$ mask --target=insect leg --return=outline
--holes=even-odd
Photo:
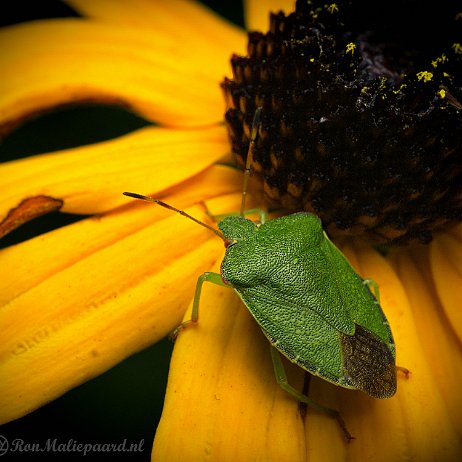
[[[196,284],[196,288],[193,302],[193,306],[191,315],[191,319],[187,320],[183,322],[170,334],[170,338],[173,340],[177,337],[180,331],[192,323],[196,323],[198,321],[199,313],[199,304],[202,286],[205,281],[213,283],[222,286],[229,287],[222,279],[220,274],[212,272],[204,272],[198,279]]]
[[[256,208],[254,209],[245,210],[244,212],[244,216],[255,214],[256,214],[259,216],[259,220],[261,224],[264,224],[267,220],[268,216],[267,212],[262,209],[258,208]]]
[[[255,214],[259,216],[259,220],[261,224],[265,223],[267,220],[268,215],[266,211],[262,209],[258,208],[254,208],[254,209],[245,210],[242,216],[246,216]],[[234,212],[221,214],[213,215],[207,210],[206,212],[208,216],[216,222],[220,222],[221,221],[225,218],[229,216],[239,216],[242,214],[239,212]]]
[[[305,395],[297,390],[289,384],[279,351],[273,346],[271,346],[271,353],[275,375],[278,383],[284,390],[298,400],[312,407],[318,411],[328,414],[332,418],[336,419],[346,439],[349,441],[354,438],[348,431],[344,422],[338,411],[323,406],[313,401]]]
[[[363,284],[367,286],[371,291],[377,300],[379,303],[380,301],[379,287],[378,285],[374,280],[370,279],[363,279]],[[372,291],[371,289],[372,287]]]

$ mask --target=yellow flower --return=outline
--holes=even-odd
[[[28,116],[65,104],[90,101],[119,103],[158,124],[109,141],[1,164],[2,191],[0,206],[4,232],[49,209],[92,216],[0,251],[0,335],[0,423],[19,418],[119,363],[124,359],[163,338],[186,317],[198,274],[217,267],[223,255],[223,245],[212,233],[164,209],[130,201],[120,193],[125,190],[150,194],[205,220],[203,200],[214,214],[239,209],[242,174],[218,161],[228,158],[227,133],[222,125],[223,103],[218,84],[229,71],[228,62],[231,52],[244,52],[246,34],[193,2],[173,0],[167,2],[67,0],[68,4],[87,18],[68,18],[20,24],[0,31],[0,128],[5,134]],[[385,258],[370,247],[345,240],[339,244],[361,275],[373,278],[380,285],[381,303],[395,335],[398,364],[411,370],[409,378],[399,375],[397,395],[383,402],[312,377],[309,392],[312,399],[339,410],[356,440],[346,444],[335,421],[310,409],[302,419],[297,402],[276,385],[267,340],[233,291],[210,285],[203,290],[199,325],[183,330],[175,343],[163,413],[154,441],[153,460],[275,461],[329,460],[456,460],[462,452],[462,399],[459,389],[462,382],[462,322],[458,294],[462,276],[462,225],[458,225],[425,247],[416,245],[393,251]],[[247,1],[244,9],[249,29],[266,29],[268,10],[278,10],[284,2]],[[292,365],[287,365],[291,385],[302,387],[305,372]],[[256,194],[248,205],[260,204]]]

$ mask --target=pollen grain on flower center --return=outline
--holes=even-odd
[[[269,32],[249,32],[247,56],[232,56],[233,78],[222,83],[227,105],[226,121],[233,149],[239,165],[245,165],[251,121],[256,107],[263,107],[262,124],[253,159],[253,169],[262,180],[266,197],[271,206],[282,207],[290,212],[304,210],[318,214],[330,234],[362,234],[374,242],[384,243],[429,242],[434,232],[462,219],[461,145],[462,141],[462,55],[449,46],[437,56],[428,56],[427,62],[404,49],[398,57],[399,44],[387,42],[381,34],[360,30],[353,23],[347,2],[339,3],[335,10],[322,2],[297,1],[296,11],[287,16],[282,13],[271,14]],[[420,68],[426,62],[429,69]]]

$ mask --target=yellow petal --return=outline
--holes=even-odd
[[[15,261],[8,252],[16,252],[23,273],[31,271],[32,277],[26,276],[26,287],[5,284],[11,295],[16,295],[0,308],[0,329],[2,340],[0,344],[0,421],[4,422],[18,417],[57,397],[79,384],[103,372],[118,362],[163,337],[181,322],[185,307],[193,292],[197,276],[213,264],[222,251],[222,243],[207,230],[177,215],[159,208],[139,204],[136,214],[129,207],[100,218],[57,230],[43,237],[34,238],[35,247],[28,243],[4,250],[6,263]],[[57,259],[36,272],[32,266],[35,260],[43,262],[49,259]],[[201,206],[186,210],[193,215],[200,217],[205,213]],[[188,188],[185,201],[193,199],[192,189]],[[229,183],[225,182],[218,190],[230,191]],[[33,246],[36,253],[29,259],[27,253]],[[84,244],[85,237],[92,240],[88,248]],[[153,213],[153,222],[148,225],[149,213]],[[223,179],[223,167],[216,177]],[[197,182],[198,193],[205,187]],[[44,247],[39,246],[43,238]]]
[[[310,397],[323,404],[339,410],[356,440],[346,445],[336,423],[326,416],[308,408],[305,425],[301,421],[297,403],[277,386],[272,371],[268,345],[252,318],[229,290],[211,285],[204,285],[199,324],[182,331],[174,349],[164,410],[156,435],[152,460],[182,460],[185,454],[192,454],[192,460],[348,460],[424,460],[435,455],[435,460],[455,460],[460,449],[455,430],[420,343],[409,299],[394,269],[386,260],[371,249],[348,247],[346,251],[362,274],[373,278],[380,284],[382,305],[388,317],[396,339],[398,363],[412,370],[410,379],[400,375],[397,396],[386,400],[376,400],[358,392],[342,389],[317,378],[311,380]],[[291,383],[299,387],[302,374],[291,369]],[[387,438],[380,437],[385,428],[387,432]]]
[[[1,398],[0,421],[4,422],[18,417],[55,398],[75,386],[101,373],[126,357],[158,340],[177,325],[182,316],[184,304],[194,289],[195,275],[212,263],[217,257],[216,242],[210,239],[210,233],[199,227],[193,227],[181,217],[174,216],[145,228],[110,245],[51,276],[2,307],[0,321],[2,336],[0,356],[0,394]],[[172,230],[179,231],[185,237],[180,244],[171,238]],[[195,208],[190,213],[198,214],[201,208]]]
[[[460,342],[462,342],[462,317],[460,288],[462,287],[462,226],[458,225],[451,233],[446,233],[437,237],[431,245],[431,266],[437,293],[443,309],[451,325],[451,327],[456,333]]]
[[[53,153],[40,155],[6,163],[0,165],[0,175],[3,180],[4,193],[0,197],[0,212],[3,219],[26,198],[41,196],[47,196],[63,202],[61,210],[65,212],[87,214],[102,212],[125,203],[127,199],[121,193],[126,190],[132,190],[159,195],[162,191],[197,174],[225,155],[229,150],[225,129],[221,127],[185,130],[148,127],[114,140]]]
[[[172,214],[160,207],[134,201],[122,195],[123,200],[130,209],[122,208],[102,216],[83,220],[14,246],[0,250],[1,266],[9,270],[0,278],[0,306],[4,304],[38,284],[55,273],[76,263],[80,260],[105,247],[113,245],[118,240]],[[237,191],[242,187],[242,173],[231,168],[217,165],[210,168],[176,188],[164,200],[180,208],[186,208],[198,202]]]
[[[168,2],[153,2],[149,0],[136,0],[129,3],[125,0],[101,0],[90,2],[83,0],[65,0],[71,7],[82,15],[120,26],[138,28],[142,27],[151,32],[160,30],[168,34],[174,33],[176,40],[183,42],[187,40],[187,44],[197,50],[201,50],[201,45],[206,44],[207,49],[216,49],[217,54],[222,52],[224,59],[229,59],[229,53],[237,44],[241,44],[244,36],[243,31],[236,26],[215,14],[199,2],[188,0],[172,0]],[[217,36],[221,40],[216,40]]]
[[[270,355],[269,344],[252,317],[232,290],[205,283],[202,291],[199,323],[181,332],[176,342],[171,362],[168,386],[163,413],[156,434],[152,457],[156,461],[181,461],[187,453],[189,460],[251,461],[260,460],[295,461],[303,459],[305,451],[303,435],[303,424],[298,415],[298,404],[282,391],[275,381]],[[220,201],[225,210],[238,210],[240,205],[240,195],[229,196],[228,203]],[[219,266],[215,265],[214,271],[219,272]],[[191,317],[189,312],[184,319]]]
[[[232,290],[210,284],[204,286],[201,298],[199,323],[184,330],[177,340],[171,362],[168,387],[162,418],[157,430],[152,456],[153,461],[184,461],[186,453],[188,460],[201,461],[211,460],[228,461],[296,461],[303,460],[304,454],[303,423],[298,417],[298,404],[288,397],[275,383],[270,357],[269,344],[252,318]],[[220,271],[217,265],[214,271]]]
[[[295,0],[272,0],[263,2],[256,0],[247,0],[243,1],[246,25],[247,29],[253,31],[253,30],[265,32],[269,30],[269,12],[276,13],[282,10],[286,15],[295,10]]]
[[[16,124],[39,111],[63,104],[86,101],[95,101],[121,104],[130,108],[149,119],[171,126],[207,125],[222,120],[223,101],[219,83],[228,71],[230,50],[208,45],[211,39],[189,37],[187,42],[176,37],[175,32],[182,24],[172,24],[165,30],[127,27],[80,19],[61,19],[25,23],[0,30],[0,67],[2,71],[0,82],[0,132],[6,133]],[[242,32],[242,43],[235,43],[240,48],[246,39]],[[212,40],[220,41],[219,35]]]
[[[435,290],[435,286],[432,280],[432,273],[429,262],[433,249],[426,248],[414,253],[408,252],[398,253],[395,257],[395,263],[400,277],[406,287],[416,327],[416,331],[419,336],[421,353],[430,368],[431,377],[429,381],[434,388],[426,399],[428,407],[438,416],[442,415],[445,420],[439,424],[446,430],[438,439],[442,447],[446,445],[453,448],[454,454],[462,453],[462,448],[460,444],[460,435],[462,427],[462,397],[460,393],[460,384],[462,380],[462,350],[460,342],[452,327],[448,323],[445,311],[441,305]],[[444,399],[443,404],[435,400],[440,398]],[[450,264],[447,259],[446,266]],[[448,440],[448,435],[453,438]],[[439,408],[434,411],[435,406]],[[443,436],[447,438],[446,443]]]
[[[397,364],[411,370],[408,380],[402,374],[398,373],[398,391],[394,397],[386,400],[376,400],[360,395],[358,401],[346,403],[350,410],[345,412],[345,419],[353,418],[352,431],[355,435],[355,425],[359,425],[358,435],[366,438],[359,448],[354,444],[355,451],[352,460],[457,460],[461,450],[457,427],[453,425],[447,403],[440,392],[431,362],[426,354],[425,342],[434,342],[435,347],[442,339],[439,335],[445,336],[444,330],[438,330],[430,337],[419,329],[425,325],[417,319],[421,309],[435,310],[435,302],[433,295],[417,266],[413,266],[409,255],[403,255],[400,259],[402,266],[398,265],[398,272],[382,257],[371,249],[356,248],[357,267],[363,276],[372,278],[379,284],[381,304],[390,324],[394,336],[397,353]],[[377,433],[384,429],[389,429],[387,438],[377,438]],[[352,258],[347,248],[347,255]]]
[[[306,428],[306,433],[308,456],[310,460],[371,460],[376,461],[399,460],[403,449],[404,434],[401,430],[402,426],[401,406],[396,397],[385,400],[374,399],[358,391],[347,390],[327,383],[318,378],[311,378],[310,397],[316,401],[330,407],[338,410],[345,421],[348,430],[357,438],[348,444],[341,440],[341,435],[336,427],[336,423],[327,417],[314,412],[308,411]],[[364,276],[371,277],[379,282],[381,290],[381,302],[395,333],[395,322],[389,313],[388,306],[390,297],[394,297],[393,304],[397,304],[401,308],[406,302],[405,295],[398,280],[385,261],[368,248],[356,247],[344,244],[341,249],[347,256],[354,267]],[[391,438],[376,438],[378,434],[386,428],[393,429],[399,428],[395,439]],[[398,394],[403,386],[400,381]]]

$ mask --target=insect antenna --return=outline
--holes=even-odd
[[[151,202],[178,213],[183,216],[206,228],[210,230],[224,241],[227,242],[222,232],[203,222],[190,215],[184,211],[176,208],[158,199],[155,199],[151,197],[142,195],[137,193],[129,192],[123,192],[124,195],[137,199],[146,201]]]
[[[255,144],[258,133],[259,128],[261,124],[261,117],[262,107],[258,107],[255,111],[251,129],[251,133],[244,174],[243,186],[241,206],[240,211],[240,216],[243,217],[244,216],[245,208],[246,197],[247,193],[248,183],[250,177],[252,161],[253,161],[253,155],[255,148]]]

